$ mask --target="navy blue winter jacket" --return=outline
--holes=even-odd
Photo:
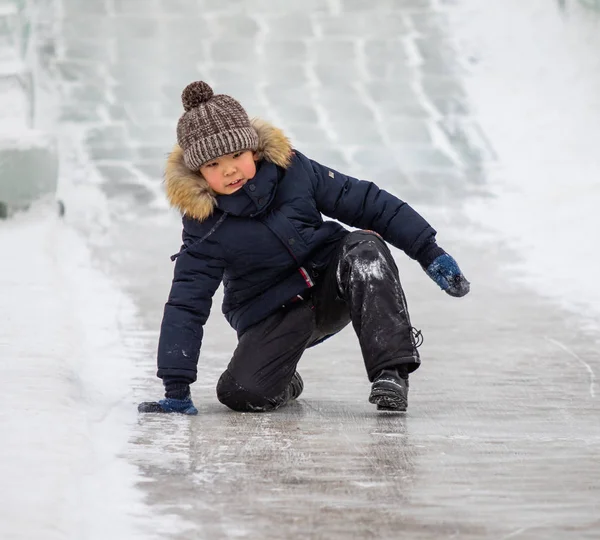
[[[319,164],[293,149],[281,131],[264,122],[254,120],[254,126],[260,136],[259,159],[256,176],[232,195],[215,195],[201,175],[186,168],[181,150],[177,145],[169,158],[166,173],[166,190],[169,201],[183,213],[183,245],[176,259],[173,283],[164,313],[158,351],[158,376],[166,380],[195,381],[204,325],[210,313],[212,298],[220,283],[224,284],[223,314],[240,336],[247,328],[268,316],[292,298],[311,287],[348,230],[335,221],[324,221],[322,214],[357,228],[373,230],[415,260],[434,243],[436,231],[409,205],[367,181],[360,181]]]

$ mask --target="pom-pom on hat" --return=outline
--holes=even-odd
[[[258,135],[251,125],[248,115],[239,102],[229,96],[221,94],[215,95],[211,87],[204,81],[198,81],[190,84],[185,88],[182,94],[182,101],[185,112],[179,119],[177,127],[177,142],[182,149],[186,166],[193,171],[197,170],[204,164],[223,155],[244,150],[250,150],[255,151],[258,147]]]

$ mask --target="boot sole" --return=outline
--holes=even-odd
[[[406,411],[408,405],[407,400],[396,391],[386,388],[377,388],[372,390],[369,400],[370,403],[377,405],[377,410],[384,410],[401,412]]]

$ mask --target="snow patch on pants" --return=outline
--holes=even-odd
[[[370,279],[376,279],[380,280],[384,279],[384,269],[386,262],[382,255],[378,252],[376,260],[368,260],[363,258],[359,258],[354,261],[352,267],[352,279],[356,279],[354,275],[363,281],[367,281]]]

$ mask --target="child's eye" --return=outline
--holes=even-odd
[[[210,163],[205,166],[209,167],[214,167],[218,164],[216,163]]]
[[[240,157],[242,154],[242,152],[238,152],[236,153],[235,153],[233,157],[236,158]]]

